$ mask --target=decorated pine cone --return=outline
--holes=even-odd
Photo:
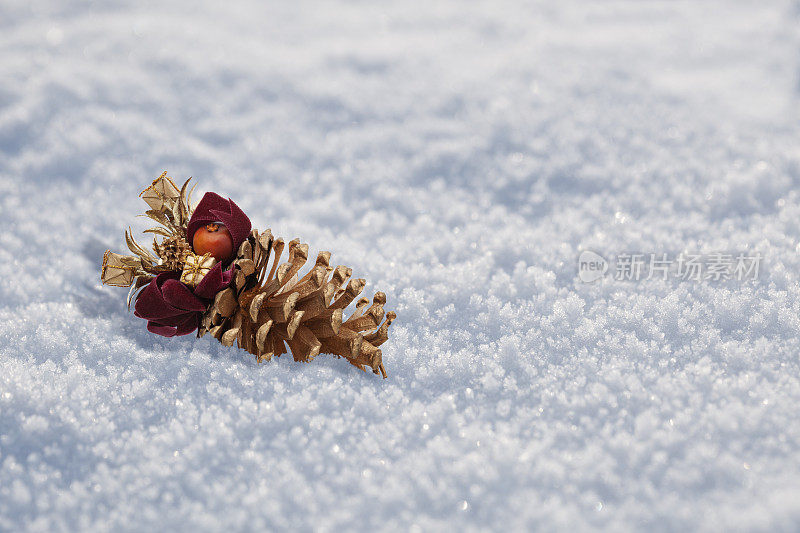
[[[234,344],[255,355],[259,363],[291,351],[295,361],[309,362],[322,352],[342,357],[363,371],[368,367],[386,377],[380,347],[388,338],[388,329],[396,316],[394,312],[384,313],[386,298],[383,292],[375,293],[371,304],[367,298],[358,299],[353,312],[344,320],[344,310],[363,292],[365,279],[351,279],[352,269],[344,266],[330,267],[330,252],[320,251],[313,267],[300,277],[300,271],[308,260],[308,246],[295,239],[286,244],[268,229],[263,232],[252,229],[250,221],[235,203],[214,193],[207,193],[194,210],[190,205],[189,179],[179,190],[164,172],[141,195],[151,208],[145,215],[163,225],[146,231],[163,236],[162,242],[154,241],[155,257],[144,249],[126,232],[126,241],[134,256],[126,256],[108,251],[104,254],[101,278],[104,284],[131,287],[127,304],[135,297],[135,314],[148,321],[147,330],[165,336],[183,335],[196,331],[199,338],[208,333],[228,347]],[[279,262],[285,250],[288,256],[285,263]]]

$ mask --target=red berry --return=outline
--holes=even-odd
[[[212,223],[200,228],[194,233],[192,245],[195,254],[202,255],[209,253],[218,261],[225,263],[233,256],[233,241],[229,231],[222,223]]]

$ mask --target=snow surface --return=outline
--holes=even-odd
[[[0,1],[0,353],[0,530],[526,530],[796,530],[800,528],[800,145],[800,24],[800,3],[783,1],[631,2],[285,2],[90,2]],[[327,355],[305,366],[285,358],[258,367],[249,356],[208,339],[154,337],[125,307],[125,290],[99,286],[99,264],[104,249],[124,250],[123,229],[146,230],[138,192],[163,170],[234,198],[258,226],[328,251],[369,281],[367,291],[383,290],[399,316],[383,352],[390,379],[379,380]],[[758,252],[765,258],[755,281],[578,281],[577,256],[586,248],[608,256],[628,252]]]

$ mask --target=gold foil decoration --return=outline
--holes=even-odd
[[[168,178],[166,170],[159,177],[154,180],[150,186],[140,193],[140,197],[155,211],[162,211],[166,210],[170,211],[181,196],[181,192],[169,177]]]
[[[128,256],[116,253],[110,251],[106,251],[103,258],[101,277],[102,283],[113,286],[124,287],[128,287],[132,285],[134,278],[138,275],[143,274],[141,260],[132,256]]]
[[[186,256],[180,280],[182,282],[190,286],[197,286],[218,261],[208,253],[201,256],[191,253]]]

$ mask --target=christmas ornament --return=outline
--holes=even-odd
[[[234,344],[255,355],[259,363],[291,351],[294,361],[309,362],[322,352],[341,357],[362,370],[368,368],[386,378],[380,347],[388,338],[388,328],[396,317],[394,312],[384,313],[385,295],[377,291],[371,301],[361,297],[345,320],[344,311],[363,292],[365,279],[351,279],[352,269],[344,266],[330,267],[330,252],[320,251],[313,266],[301,278],[300,271],[308,260],[308,246],[295,239],[288,242],[274,237],[269,229],[262,232],[251,228],[251,221],[234,202],[211,192],[205,194],[194,209],[190,204],[189,178],[179,190],[165,171],[140,195],[151,208],[144,214],[161,225],[145,231],[157,235],[153,243],[154,255],[136,243],[129,231],[125,232],[126,243],[133,256],[105,251],[100,278],[104,284],[129,288],[128,307],[134,301],[134,315],[147,320],[148,331],[168,337],[196,332],[198,337],[209,334],[228,347]],[[279,263],[284,251],[288,259]]]

